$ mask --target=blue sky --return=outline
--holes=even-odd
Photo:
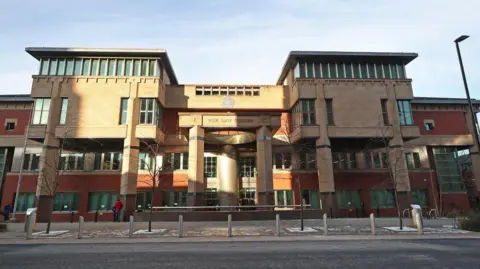
[[[0,94],[29,93],[31,85],[31,75],[37,72],[39,63],[24,51],[25,47],[36,46],[75,47],[166,48],[180,83],[184,84],[207,83],[246,84],[275,84],[288,52],[292,50],[326,50],[416,52],[420,56],[407,67],[407,75],[412,78],[415,96],[465,97],[453,39],[462,34],[472,36],[461,44],[464,62],[472,98],[480,98],[480,26],[480,1],[472,0],[415,0],[392,1],[368,0],[238,0],[202,0],[168,0],[62,1],[13,1],[1,0],[0,5],[0,78],[1,82]]]

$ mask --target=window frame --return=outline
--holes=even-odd
[[[51,98],[35,98],[33,110],[32,122],[31,120],[32,125],[47,125],[48,123],[49,111],[51,103]],[[37,102],[39,102],[41,101],[40,109],[37,109]],[[45,108],[45,101],[47,101],[48,99],[48,106],[49,107]],[[37,116],[35,114],[39,113],[38,120],[38,124],[36,121]],[[44,122],[43,120],[45,116],[46,121]]]
[[[59,122],[59,125],[64,125],[66,124],[68,108],[69,100],[67,97],[62,97],[61,100],[61,110]]]
[[[22,171],[31,172],[38,172],[39,170],[40,161],[41,157],[41,153],[26,153],[25,152],[24,157],[23,167],[21,167]],[[37,165],[38,167],[34,169],[32,169],[32,165],[34,162],[34,158],[32,157],[36,157],[37,159]],[[28,159],[27,157],[28,155]]]
[[[373,209],[382,209],[395,208],[396,206],[395,198],[395,194],[393,189],[371,189],[370,192],[370,208]],[[383,197],[381,197],[380,193],[383,193]],[[389,199],[388,195],[390,195],[392,199]]]
[[[116,201],[118,198],[117,192],[113,191],[92,191],[88,193],[88,212],[106,212],[111,211],[114,206]],[[92,210],[91,202],[91,198],[92,194],[98,194],[97,201],[97,205],[96,203],[95,209]],[[107,204],[104,209],[99,209],[101,201],[102,195],[106,195],[107,197]]]
[[[398,114],[401,126],[409,126],[414,125],[413,116],[411,108],[410,100],[397,100],[397,106]]]
[[[128,104],[129,98],[121,98],[120,107],[119,125],[125,125],[127,124],[128,114]]]
[[[35,204],[36,194],[35,192],[19,192],[17,198],[17,193],[14,193],[14,200],[16,200],[17,205],[16,209],[18,214],[19,213],[22,212],[22,213],[27,211],[29,208],[33,208]],[[33,196],[33,201],[32,201],[29,203],[27,203],[29,197],[31,201]],[[21,196],[25,197],[22,199],[19,197]],[[23,201],[23,203],[21,204],[19,203]]]
[[[66,213],[77,212],[79,211],[80,199],[80,192],[56,192],[55,195],[53,202],[52,212],[55,213]],[[61,210],[64,208],[64,204],[65,196],[67,195],[72,195],[72,199],[70,202],[69,209],[67,210]],[[57,195],[61,196],[60,197],[60,210],[55,210],[55,203]]]
[[[122,167],[123,160],[122,157],[123,154],[120,152],[95,152],[94,155],[94,166],[93,170],[96,171],[121,171]],[[114,165],[115,156],[118,156],[119,163],[118,165],[118,169],[113,169],[114,167],[113,163]],[[108,169],[104,168],[106,167],[105,156],[109,155],[110,161],[109,167]],[[100,167],[97,167],[97,156],[100,155],[100,164],[99,162]]]
[[[85,154],[83,153],[62,153],[60,157],[59,166],[59,170],[62,171],[84,171],[85,167]],[[70,168],[70,161],[73,157],[74,159],[73,164],[74,164],[72,168]]]
[[[290,190],[287,189],[283,190],[274,190],[274,198],[275,206],[278,207],[285,207],[295,205],[295,195],[293,190]],[[280,203],[279,196],[283,196],[283,203]],[[278,195],[281,194],[283,195]]]
[[[289,152],[275,152],[273,155],[273,169],[278,170],[288,170],[292,169],[292,154]],[[280,156],[281,168],[277,167],[277,156]]]

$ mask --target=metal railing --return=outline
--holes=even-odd
[[[180,211],[184,212],[185,211],[193,211],[197,210],[202,211],[254,211],[258,209],[271,209],[280,211],[290,209],[302,208],[302,205],[246,205],[244,206],[155,206],[151,207],[153,211]],[[312,206],[309,204],[303,206],[303,208],[306,209],[310,208]]]

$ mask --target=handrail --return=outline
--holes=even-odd
[[[435,212],[434,218],[438,218],[439,216],[438,217],[438,213],[437,209],[430,209],[428,216],[429,214],[429,218],[432,218],[432,213]]]
[[[410,210],[407,208],[408,209],[404,209],[402,212],[402,217],[405,217],[405,212],[409,213],[408,214],[408,217],[411,218]]]

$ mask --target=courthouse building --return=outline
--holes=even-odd
[[[17,199],[18,219],[22,219],[26,209],[35,206],[39,209],[39,219],[44,221],[53,198],[53,220],[68,221],[73,211],[75,217],[84,216],[86,220],[111,220],[113,203],[119,198],[123,200],[126,212],[146,211],[152,206],[188,206],[275,205],[277,210],[289,205],[299,205],[302,198],[312,211],[321,211],[337,217],[363,216],[372,213],[382,216],[396,216],[394,188],[399,192],[398,201],[402,209],[413,203],[446,213],[456,209],[467,210],[477,201],[479,184],[475,184],[475,176],[480,174],[480,158],[474,132],[475,128],[466,99],[413,97],[412,80],[408,75],[408,64],[418,56],[414,53],[291,51],[274,85],[184,85],[176,75],[166,51],[161,49],[112,49],[44,48],[25,49],[39,65],[38,73],[32,75],[31,95],[0,95],[0,120],[5,126],[0,132],[0,161],[2,172],[2,206]],[[151,196],[149,170],[154,165],[160,170],[155,198]],[[474,110],[480,109],[480,101],[474,100]],[[17,184],[21,173],[21,185],[17,194]],[[157,156],[153,159],[151,151],[153,147]]]

